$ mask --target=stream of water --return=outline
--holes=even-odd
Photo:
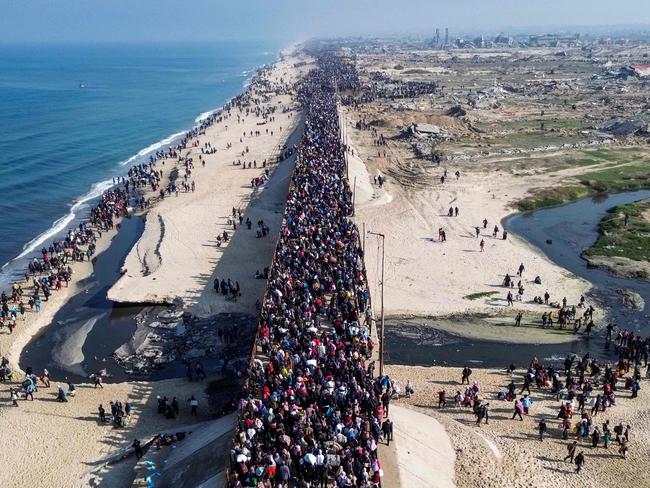
[[[510,232],[520,236],[539,249],[555,263],[594,284],[590,295],[601,304],[608,314],[608,320],[642,335],[648,335],[650,331],[647,308],[650,304],[650,283],[636,279],[617,277],[604,270],[587,267],[587,262],[580,256],[584,249],[592,245],[598,237],[598,223],[613,206],[650,198],[650,189],[611,195],[600,195],[557,207],[513,215],[503,223]],[[489,367],[505,367],[512,361],[519,365],[527,364],[534,355],[546,362],[560,362],[570,353],[582,355],[587,352],[604,360],[616,359],[615,352],[607,348],[603,336],[597,335],[588,340],[580,340],[559,344],[517,344],[464,338],[435,329],[435,321],[427,320],[433,327],[423,326],[415,321],[388,321],[386,325],[386,363],[413,365],[440,365],[461,366],[466,363]],[[635,310],[624,306],[617,290],[630,289],[641,295],[647,305],[643,311]]]

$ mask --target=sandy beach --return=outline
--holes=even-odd
[[[620,421],[633,425],[628,460],[623,460],[617,452],[619,446],[614,442],[608,450],[601,445],[592,449],[590,440],[580,441],[578,451],[584,451],[586,458],[585,468],[579,477],[574,474],[575,466],[562,460],[566,453],[566,441],[561,439],[560,421],[556,419],[560,404],[548,391],[533,389],[531,397],[533,401],[531,412],[522,421],[510,419],[513,410],[511,402],[499,400],[495,396],[510,383],[510,376],[501,370],[475,369],[470,380],[478,381],[481,387],[481,397],[490,403],[490,416],[488,425],[475,426],[475,417],[469,408],[455,408],[451,399],[456,390],[463,390],[460,384],[461,368],[454,368],[389,366],[386,372],[403,386],[410,379],[416,392],[414,396],[396,401],[396,405],[433,417],[442,425],[451,442],[455,456],[454,469],[456,486],[472,486],[481,479],[481,486],[490,487],[513,486],[564,487],[571,479],[583,486],[600,486],[604,483],[625,485],[646,486],[650,481],[646,472],[630,468],[644,462],[650,452],[649,446],[648,409],[644,406],[648,393],[640,390],[638,398],[631,400],[629,391],[623,390],[617,393],[617,405],[596,416],[594,422],[599,426],[608,419],[613,426]],[[547,438],[541,443],[538,438],[537,429],[541,417],[545,419],[548,426]],[[430,437],[440,441],[436,442],[437,450],[446,442],[445,434],[432,429],[428,430]],[[446,390],[448,406],[441,409],[436,408],[439,390]],[[514,375],[515,383],[521,387],[523,370]],[[420,447],[432,457],[441,457],[431,448]],[[402,447],[398,438],[396,443],[398,455],[411,447]]]
[[[112,300],[129,302],[168,303],[179,297],[196,315],[209,315],[223,311],[254,314],[256,301],[262,296],[266,280],[255,279],[255,272],[269,266],[283,212],[293,161],[292,157],[275,162],[283,147],[290,148],[300,135],[301,119],[291,93],[274,94],[261,88],[255,94],[263,106],[275,106],[274,120],[265,124],[253,114],[242,114],[239,125],[235,115],[224,123],[211,126],[183,155],[194,158],[196,191],[168,196],[148,211],[145,232],[126,260],[124,276],[109,293]],[[14,380],[1,385],[0,428],[7,434],[3,448],[5,462],[13,468],[0,477],[1,486],[129,486],[137,472],[147,476],[147,470],[137,470],[134,456],[120,463],[104,468],[102,460],[130,445],[136,437],[144,441],[157,433],[202,429],[197,423],[213,418],[204,393],[207,383],[190,383],[185,379],[107,384],[101,390],[87,384],[77,385],[78,395],[66,403],[56,402],[56,377],[49,389],[40,387],[33,401],[19,399],[19,407],[11,407],[9,387],[20,387],[22,372],[17,369],[20,353],[34,335],[50,324],[53,316],[78,289],[75,284],[92,273],[92,262],[75,263],[72,283],[45,301],[39,314],[28,311],[24,321],[20,320],[13,334],[0,333],[0,347],[14,369]],[[97,407],[101,403],[107,409],[112,399],[130,403],[135,409],[124,430],[98,423]],[[293,83],[309,69],[308,64],[293,68],[300,59],[287,54],[266,73],[268,84]],[[242,288],[242,298],[235,302],[227,302],[211,288],[214,276],[238,280]],[[181,416],[173,422],[156,413],[156,395],[177,396],[181,405]],[[225,221],[236,206],[253,222],[252,231],[241,224],[235,232]],[[213,435],[222,441],[221,451],[230,443],[231,421],[214,424],[220,431]],[[270,175],[267,184],[252,188],[251,179],[263,176],[262,160],[267,160]],[[219,149],[216,154],[205,155],[205,168],[200,165],[198,155],[206,142]],[[97,259],[115,234],[115,230],[103,235],[97,246]],[[199,416],[191,416],[187,401],[193,394],[199,401]],[[215,236],[225,230],[230,233],[230,241],[222,247],[215,246]],[[257,220],[263,220],[269,231],[265,238],[255,238]],[[257,168],[233,167],[233,160],[257,161]],[[172,170],[172,160],[167,160],[164,166],[159,162],[165,179]],[[259,137],[246,136],[240,144],[242,132],[260,130]],[[206,446],[197,440],[196,449]],[[241,156],[247,145],[249,152]]]
[[[18,376],[22,374],[19,365],[20,355],[23,349],[36,334],[51,324],[52,319],[56,313],[65,303],[71,297],[80,291],[78,283],[92,274],[93,270],[93,263],[86,260],[82,262],[76,262],[72,264],[73,272],[72,279],[67,287],[65,286],[60,290],[52,294],[48,301],[43,301],[40,313],[27,309],[23,320],[18,319],[17,326],[11,334],[3,328],[0,334],[0,349],[9,360],[12,367]],[[112,240],[119,230],[116,228],[108,232],[103,233],[96,243],[96,252],[93,258],[102,259],[101,253],[110,246]],[[33,289],[31,282],[23,288],[26,296],[30,295]]]
[[[136,439],[145,440],[159,433],[173,433],[184,430],[185,426],[212,418],[204,393],[205,383],[190,383],[182,379],[145,383],[128,383],[104,385],[104,389],[95,389],[91,384],[77,385],[78,395],[65,404],[56,401],[56,382],[49,388],[39,388],[34,401],[19,401],[19,407],[12,407],[4,390],[0,421],[4,432],[20,433],[20,435],[6,435],[3,444],[3,460],[14,468],[0,473],[0,485],[13,487],[34,486],[55,486],[70,487],[93,486],[129,486],[134,477],[135,457],[133,456],[118,464],[103,469],[101,459],[129,445]],[[132,404],[135,410],[124,429],[115,429],[109,424],[102,424],[98,421],[97,408],[100,403],[109,411],[109,402],[116,400]],[[181,404],[181,415],[175,421],[156,414],[156,395],[176,396]],[[187,399],[194,394],[200,401],[199,417],[191,417]]]
[[[399,165],[400,153],[389,145],[385,157],[377,157],[369,132],[356,130],[353,125],[360,115],[348,110],[345,115],[349,144],[355,155],[349,155],[351,179],[357,179],[356,221],[371,231],[386,235],[386,277],[385,312],[387,316],[441,316],[459,314],[481,313],[514,319],[515,312],[507,306],[502,282],[506,272],[518,280],[517,271],[520,264],[525,266],[523,281],[527,295],[542,295],[548,289],[553,300],[560,301],[565,296],[569,303],[576,303],[590,288],[590,284],[558,267],[540,252],[515,235],[509,234],[506,241],[501,238],[502,221],[514,212],[510,204],[523,196],[532,188],[543,183],[543,178],[518,178],[503,172],[488,173],[471,168],[449,165],[442,166],[435,171],[439,178],[447,170],[448,177],[443,185],[432,175],[413,175],[410,182],[391,177],[389,171]],[[366,236],[366,261],[374,296],[378,296],[380,249],[376,238]],[[541,316],[544,308],[527,302],[518,302],[513,309]],[[381,189],[373,181],[374,175],[388,175],[387,181]],[[438,230],[441,226],[447,232],[447,240],[443,243],[438,241]],[[459,217],[447,217],[448,208],[459,206]],[[498,238],[493,238],[492,229],[496,224],[499,228]],[[536,276],[542,277],[542,286],[532,283]],[[480,251],[479,242],[482,238],[486,243],[484,252]],[[470,298],[471,294],[489,294],[475,299]],[[480,227],[480,238],[475,235],[475,225]],[[462,173],[459,179],[453,175],[458,169]],[[488,220],[487,228],[483,228],[483,219]]]
[[[261,101],[259,108],[275,107],[277,111],[268,118],[234,109],[231,116],[211,126],[197,139],[198,145],[182,152],[183,157],[193,159],[195,166],[192,178],[196,183],[196,191],[166,198],[148,213],[144,233],[125,260],[123,277],[108,291],[109,300],[125,303],[172,303],[178,299],[196,315],[203,316],[232,311],[255,313],[255,304],[264,290],[265,280],[255,279],[255,271],[261,271],[269,265],[276,241],[273,237],[278,233],[292,169],[292,158],[275,163],[283,147],[293,147],[300,135],[300,113],[291,95],[264,91],[261,87],[251,95]],[[279,61],[265,79],[272,86],[295,82],[308,68],[293,69],[293,64],[303,59],[291,56]],[[237,302],[228,301],[212,289],[214,278],[238,280],[243,294]],[[230,222],[233,208],[241,209],[243,218],[252,220],[252,229],[248,230],[236,217],[237,231]],[[256,238],[257,221],[262,221],[270,230],[268,238]],[[252,187],[251,180],[264,175],[266,169],[270,174],[270,181],[261,187]],[[204,167],[198,162],[201,149],[207,143],[218,149],[216,154],[203,154]],[[217,246],[216,236],[226,231],[230,236],[228,243]],[[240,165],[232,165],[235,160],[246,164],[255,162],[255,167],[242,169]],[[173,161],[165,160],[164,172],[171,172]],[[261,131],[259,136],[251,136],[251,131]]]

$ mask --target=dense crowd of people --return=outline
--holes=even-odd
[[[346,68],[350,75],[346,78],[349,82],[345,88],[352,91],[343,95],[341,99],[344,105],[355,106],[366,104],[378,99],[388,99],[393,100],[409,98],[413,99],[423,95],[431,95],[435,93],[438,87],[435,82],[427,82],[411,80],[401,80],[397,78],[392,78],[386,74],[381,72],[370,72],[367,83],[361,83],[355,71],[351,71],[355,68],[350,65]]]
[[[353,209],[349,185],[345,178],[345,150],[340,137],[335,90],[350,82],[345,75],[353,72],[339,57],[320,55],[316,69],[303,81],[299,91],[300,100],[306,111],[305,132],[300,146],[288,197],[285,218],[268,280],[268,291],[262,303],[257,340],[258,354],[252,362],[240,402],[240,416],[231,453],[230,487],[368,487],[380,487],[382,471],[377,454],[377,445],[382,433],[385,399],[391,383],[385,378],[372,379],[373,364],[369,364],[373,347],[368,328],[361,320],[368,306],[367,284],[357,228],[349,219]]]

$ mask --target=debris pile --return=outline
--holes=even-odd
[[[169,308],[154,315],[153,320],[148,320],[144,317],[139,317],[137,329],[131,340],[114,351],[113,356],[116,362],[124,368],[127,373],[145,375],[160,369],[177,360],[187,363],[205,357],[224,360],[242,353],[237,347],[235,352],[227,349],[226,345],[238,343],[243,349],[249,346],[248,336],[254,331],[255,322],[254,318],[247,316],[236,317],[231,314],[219,314],[205,318],[196,317],[178,308]]]

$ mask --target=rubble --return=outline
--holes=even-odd
[[[625,120],[623,119],[615,118],[608,120],[601,125],[600,130],[616,135],[622,136],[637,135],[646,133],[648,129],[648,123],[642,120],[638,119]]]
[[[233,356],[233,351],[226,351],[227,346],[233,346],[235,355],[239,355],[241,348],[246,349],[250,346],[248,338],[254,333],[255,318],[247,316],[235,316],[231,314],[219,314],[205,318],[199,318],[185,312],[181,308],[173,307],[156,313],[152,313],[152,317],[139,317],[137,330],[130,341],[116,349],[112,355],[116,362],[124,368],[127,373],[145,375],[160,369],[178,360],[187,362],[201,358],[209,358],[223,362]],[[227,345],[219,337],[219,330],[229,330],[233,332],[236,340]]]

